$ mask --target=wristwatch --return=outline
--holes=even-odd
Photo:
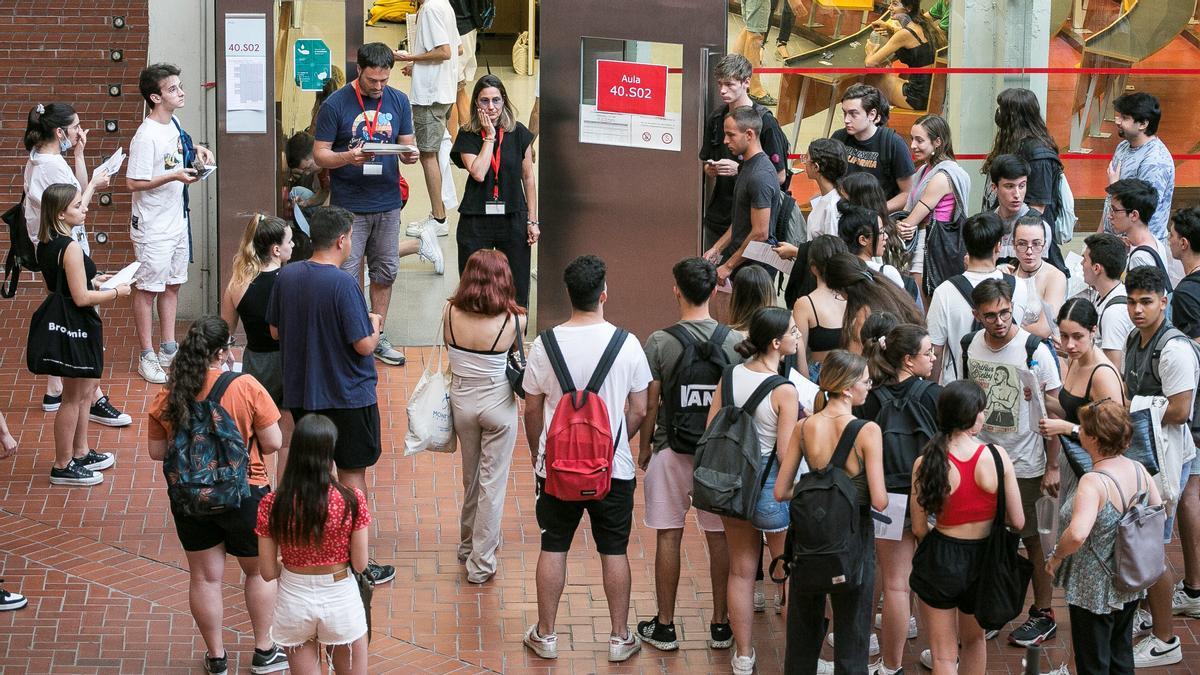
[[[1077,438],[1078,438],[1079,434],[1080,428],[1078,424],[1076,424],[1072,426],[1071,431],[1071,435]]]

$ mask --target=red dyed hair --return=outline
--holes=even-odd
[[[516,303],[514,282],[506,255],[502,252],[491,249],[481,249],[472,254],[468,259],[455,294],[448,300],[452,305],[460,310],[487,316],[494,316],[504,313],[513,313],[524,314],[525,310]]]

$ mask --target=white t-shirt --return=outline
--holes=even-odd
[[[818,195],[810,200],[811,211],[807,220],[808,236],[809,241],[824,234],[837,235],[840,215],[837,208],[840,196],[836,190],[831,190],[828,194]]]
[[[451,104],[456,101],[459,56],[458,51],[461,39],[458,33],[454,11],[447,0],[424,0],[416,17],[415,43],[412,48],[414,54],[422,54],[444,45],[449,45],[451,55],[449,59],[437,62],[413,62],[410,102],[415,105]]]
[[[985,335],[982,331],[974,338],[968,350],[970,377],[982,387],[987,395],[984,425],[978,437],[983,441],[1004,447],[1012,459],[1015,475],[1019,478],[1033,478],[1042,476],[1045,472],[1046,455],[1043,436],[1030,428],[1031,402],[1025,399],[1024,389],[1017,372],[1033,370],[1040,387],[1032,392],[1032,396],[1042,396],[1044,391],[1052,391],[1062,386],[1053,355],[1045,343],[1040,343],[1034,353],[1033,369],[1026,365],[1026,340],[1030,333],[1018,327],[1014,337],[1000,350],[994,350],[985,343]]]
[[[903,290],[904,288],[903,280],[898,269],[893,266],[888,265],[877,259],[866,260],[867,267],[875,272],[883,274],[883,276],[894,283]]]
[[[1139,246],[1131,246],[1126,268],[1127,272],[1137,267],[1146,266],[1153,266],[1157,268],[1159,260],[1165,268],[1166,267],[1169,274],[1169,264],[1173,259],[1165,245],[1160,241],[1155,239],[1148,244],[1140,245],[1152,248],[1157,251],[1159,258],[1157,262],[1152,254],[1144,250],[1137,250]]]
[[[961,338],[970,332],[974,319],[971,306],[948,279],[937,287],[930,301],[927,316],[927,324],[932,344],[944,347],[941,365],[943,370],[941,380],[943,386],[961,378]],[[1023,284],[1017,283],[1013,297],[1013,317],[1019,326],[1031,304]],[[1003,274],[1000,270],[984,273],[967,270],[964,274],[973,288],[986,279],[1003,279]],[[1040,299],[1034,298],[1039,304],[1033,305],[1040,314]]]
[[[777,447],[778,414],[773,408],[770,395],[766,395],[756,408],[753,415],[756,434],[758,438],[760,455],[764,457],[769,456]],[[762,373],[748,369],[744,364],[739,364],[732,371],[733,404],[743,405],[761,383],[770,377],[774,373]]]
[[[1172,339],[1165,344],[1160,355],[1159,371],[1163,395],[1167,397],[1187,391],[1192,391],[1194,396],[1200,380],[1200,366],[1191,347],[1185,343],[1183,339]],[[1171,425],[1163,424],[1163,433],[1171,449],[1179,452],[1184,463],[1195,456],[1195,448],[1189,426],[1186,422],[1182,424]],[[1189,400],[1186,410],[1191,411],[1193,407],[1193,401]]]
[[[41,206],[41,196],[48,186],[60,183],[70,184],[80,189],[80,185],[77,178],[65,159],[61,154],[39,153],[35,150],[31,151],[24,171],[23,188],[25,192],[24,213],[30,240],[36,245],[40,228]],[[84,225],[77,225],[72,228],[72,236],[82,247],[86,255],[90,255],[90,249]]]
[[[153,189],[132,192],[131,238],[134,242],[171,240],[177,239],[187,233],[183,202],[184,184],[178,181],[171,181]],[[182,168],[183,156],[180,134],[174,123],[162,124],[147,117],[139,127],[130,144],[126,177],[136,180],[150,180]]]
[[[652,377],[644,352],[636,336],[630,332],[599,392],[609,412],[610,428],[617,441],[613,471],[613,479],[627,480],[635,478],[635,467],[629,445],[629,429],[625,428],[625,404],[629,394],[646,390]],[[578,389],[586,386],[616,328],[609,322],[584,326],[557,326],[553,330],[573,382]],[[539,441],[538,457],[535,472],[540,477],[545,477],[545,440],[557,405],[563,395],[540,336],[534,342],[529,352],[523,385],[527,394],[544,395],[544,425]]]
[[[1106,305],[1114,298],[1128,295],[1124,283],[1119,283],[1102,298],[1094,291],[1089,290],[1091,299],[1100,315],[1096,340],[1096,344],[1103,350],[1113,350],[1123,352],[1128,336],[1135,328],[1128,314],[1127,304],[1121,303],[1115,303],[1105,309]]]

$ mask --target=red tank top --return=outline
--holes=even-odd
[[[938,524],[948,526],[992,520],[996,514],[997,494],[985,492],[975,481],[975,468],[985,446],[981,444],[971,459],[964,461],[958,459],[948,452],[948,457],[958,470],[960,477],[960,484],[946,499],[941,512],[937,518]]]

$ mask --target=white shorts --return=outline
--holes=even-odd
[[[677,453],[669,448],[665,447],[653,455],[646,469],[644,489],[645,509],[644,525],[651,529],[682,529],[685,525],[687,513],[691,506],[694,460],[692,455]],[[724,532],[720,516],[696,509],[697,524],[703,532]]]
[[[473,30],[460,36],[462,49],[463,51],[458,61],[459,67],[458,82],[467,86],[473,86],[474,82],[475,74],[477,70],[477,59],[476,55],[478,30]]]
[[[348,645],[367,634],[366,616],[354,577],[347,572],[345,578],[335,581],[333,574],[313,575],[296,574],[284,568],[280,574],[271,637],[280,647],[296,647],[314,639],[322,645]]]
[[[164,292],[167,285],[181,285],[186,282],[189,260],[189,250],[187,234],[185,230],[177,239],[152,239],[134,242],[135,258],[140,264],[135,274],[134,283],[139,290],[156,293]]]

